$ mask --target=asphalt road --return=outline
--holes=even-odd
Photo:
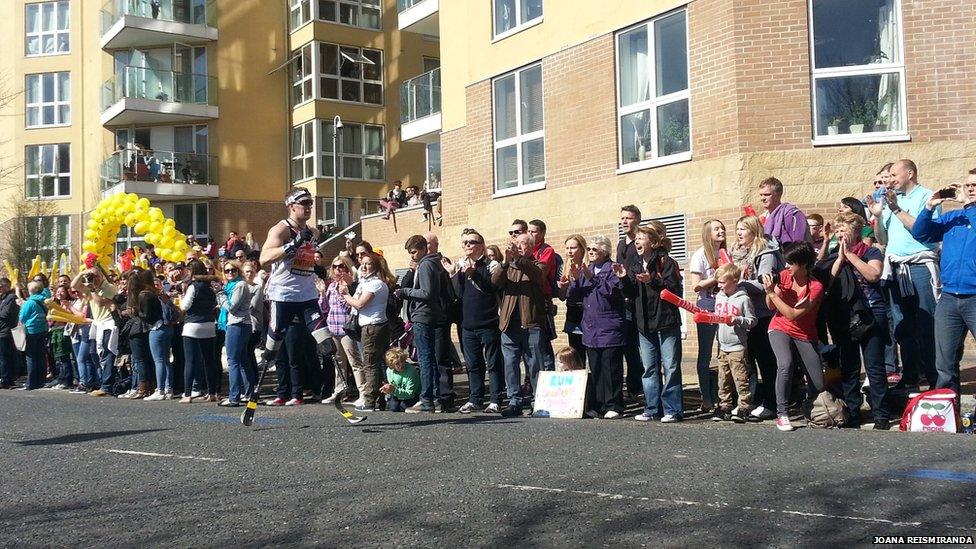
[[[976,466],[973,437],[845,430],[780,433],[770,424],[744,425],[691,421],[670,425],[600,420],[503,419],[497,416],[372,413],[361,425],[348,425],[331,406],[309,405],[296,409],[261,407],[254,428],[240,426],[237,412],[207,404],[145,403],[45,391],[0,391],[0,546],[347,546],[351,547],[694,546],[773,546],[870,544],[874,535],[976,535]]]

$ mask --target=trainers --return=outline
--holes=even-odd
[[[503,417],[516,417],[521,416],[523,412],[521,408],[509,405],[500,412]]]
[[[160,401],[165,400],[165,396],[163,392],[157,390],[153,394],[149,396],[144,399],[146,401]]]
[[[603,416],[603,419],[617,419],[623,416],[620,413],[613,410],[609,410],[611,411],[607,411]]]
[[[322,400],[321,401],[322,404],[330,404],[334,403],[337,397],[338,396],[334,394]]]
[[[765,408],[765,407],[761,405],[753,409],[750,413],[750,417],[759,420],[767,420],[775,418],[776,414],[771,410]]]
[[[642,413],[635,416],[634,419],[637,421],[646,422],[651,421],[654,419],[653,415],[649,414],[646,412],[642,412]]]
[[[795,430],[790,421],[789,417],[785,415],[781,415],[776,418],[776,426],[778,430],[786,432]]]
[[[739,423],[745,423],[747,420],[748,413],[742,410],[739,410],[738,407],[730,413],[732,421]]]
[[[882,430],[886,431],[890,429],[891,425],[890,420],[884,419],[876,419],[873,426],[873,430]]]
[[[467,402],[458,409],[458,412],[462,414],[468,414],[474,412],[482,411],[484,409],[479,405],[471,402]]]
[[[364,407],[366,406],[366,402],[364,398],[357,398],[352,404],[352,406],[357,407]]]
[[[715,422],[732,421],[732,413],[726,410],[720,408],[716,408],[712,416],[711,420]]]
[[[681,417],[674,414],[666,414],[660,419],[661,423],[673,423],[681,421]]]
[[[483,413],[493,414],[496,413],[500,413],[501,409],[497,403],[490,403],[484,408]]]
[[[431,404],[423,401],[419,401],[412,406],[411,406],[406,409],[406,413],[422,413],[433,412],[434,408]]]
[[[370,404],[371,405],[356,405],[354,406],[354,410],[358,412],[370,412],[374,411],[374,405]]]
[[[97,389],[88,394],[94,397],[103,397],[110,396],[112,395],[108,392],[104,391],[100,389]]]
[[[285,406],[298,406],[303,404],[303,399],[297,398],[293,398],[284,403]]]
[[[194,390],[190,393],[191,398],[197,398],[203,396],[203,391]]]
[[[267,406],[283,406],[287,403],[284,399],[280,398],[277,398],[273,399],[269,399],[263,403]]]
[[[80,386],[69,391],[69,394],[83,394],[87,393],[87,391],[84,387]]]
[[[434,406],[434,413],[453,413],[458,410],[451,404],[446,403],[438,401]]]

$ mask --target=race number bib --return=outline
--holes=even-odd
[[[314,248],[310,245],[306,244],[298,249],[293,260],[290,272],[295,275],[300,276],[311,276],[314,272]]]

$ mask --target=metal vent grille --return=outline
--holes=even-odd
[[[680,265],[684,265],[688,259],[687,223],[685,214],[676,214],[665,216],[655,216],[642,220],[641,226],[646,226],[652,221],[657,220],[664,224],[667,230],[667,235],[670,239],[672,243],[672,249],[670,254],[676,261]],[[624,232],[618,223],[617,230],[618,239],[624,237]]]

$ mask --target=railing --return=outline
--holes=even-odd
[[[425,1],[426,0],[398,0],[398,12],[401,13],[412,7]]]
[[[401,125],[441,112],[441,94],[440,67],[431,71],[403,82],[400,91],[401,115]]]
[[[111,0],[102,6],[100,13],[102,34],[106,33],[120,18],[127,15],[165,21],[201,25],[213,27],[217,27],[216,6],[216,0]]]
[[[205,154],[152,150],[137,148],[127,148],[115,151],[102,163],[101,170],[102,191],[106,190],[122,182],[171,183],[193,185],[217,185],[217,157]]]
[[[124,66],[120,72],[102,85],[102,111],[124,98],[136,98],[170,102],[212,105],[217,106],[217,78],[206,75],[179,73],[170,71],[130,66]]]

